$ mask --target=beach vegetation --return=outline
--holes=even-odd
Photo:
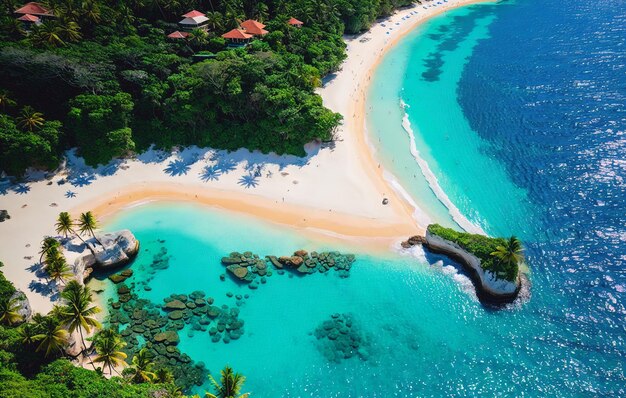
[[[98,228],[98,224],[96,219],[92,212],[88,211],[89,212],[81,213],[81,214],[77,222],[77,225],[81,233],[87,233],[91,235],[98,244],[103,245],[97,238],[94,231]]]
[[[94,316],[100,312],[100,308],[94,305],[91,291],[88,286],[83,286],[75,280],[71,280],[60,294],[66,304],[62,307],[61,318],[70,333],[78,330],[81,338],[81,353],[86,353],[86,348],[83,330],[87,333],[91,332],[92,328],[99,328],[102,326]]]
[[[55,230],[58,234],[62,234],[66,238],[68,238],[69,234],[75,234],[73,229],[74,223],[69,213],[67,212],[60,212],[55,225]]]
[[[73,311],[83,316],[67,316],[69,311],[68,306],[78,296],[82,302],[89,294],[84,289],[69,284],[65,291],[72,292],[72,296],[68,301],[69,293],[64,294],[65,305],[57,306],[47,315],[35,314],[29,322],[23,323],[18,326],[14,323],[0,322],[0,397],[56,398],[61,397],[90,398],[96,397],[145,398],[182,396],[180,388],[172,383],[171,374],[166,370],[159,369],[153,383],[129,384],[127,379],[115,376],[107,379],[99,372],[78,367],[70,362],[71,357],[66,352],[70,336],[68,324],[75,324],[77,328],[87,326],[92,328],[97,326],[93,321],[80,321],[91,317],[88,311]],[[104,329],[97,332],[92,339],[96,354],[94,362],[102,365],[110,374],[117,372],[116,367],[125,366],[126,355],[122,350],[124,345],[118,333],[110,329]],[[11,282],[0,271],[0,302],[8,300],[16,291]],[[146,366],[144,362],[138,366],[146,371]],[[14,303],[10,309],[16,312]],[[78,308],[86,306],[79,304]]]
[[[155,365],[149,351],[144,347],[132,357],[132,365],[123,371],[123,375],[134,383],[151,383],[156,380],[156,374],[152,371]]]
[[[39,252],[40,256],[39,262],[42,263],[44,257],[50,256],[54,251],[58,251],[60,248],[60,242],[53,237],[45,237],[41,244],[41,247]]]
[[[205,393],[207,398],[246,398],[250,395],[247,393],[239,395],[245,381],[245,377],[238,373],[234,372],[230,366],[226,366],[220,373],[220,380],[218,381],[209,374],[209,378],[213,387],[215,394],[209,392]]]
[[[33,335],[33,341],[37,342],[36,351],[39,352],[43,352],[46,358],[51,356],[64,355],[64,351],[69,339],[69,334],[67,330],[63,328],[62,324],[57,318],[49,316],[44,316],[38,318],[35,322],[39,334]]]
[[[0,168],[11,175],[22,175],[28,167],[51,170],[58,166],[64,150],[75,146],[89,165],[105,164],[114,157],[124,157],[153,145],[164,150],[177,146],[195,145],[234,150],[242,147],[267,153],[305,155],[304,144],[316,140],[332,140],[342,117],[325,108],[315,89],[322,84],[322,77],[338,70],[346,55],[342,34],[364,32],[378,17],[390,14],[396,8],[411,4],[412,0],[266,0],[255,2],[214,1],[209,4],[195,0],[183,2],[142,1],[122,2],[63,0],[49,0],[44,3],[56,15],[27,30],[11,13],[15,2],[8,3],[0,30]],[[269,33],[240,48],[231,48],[221,35],[249,17],[266,23]],[[169,40],[166,33],[182,14],[194,8],[206,13],[208,30],[191,30],[187,39]],[[305,24],[296,28],[286,22],[293,16]]]
[[[0,323],[11,326],[20,322],[23,320],[21,316],[18,311],[20,307],[17,298],[2,298],[0,301]]]
[[[73,277],[74,275],[64,256],[59,249],[54,249],[47,253],[45,260],[45,264],[44,269],[50,279],[60,284],[64,284],[64,281],[69,279]]]
[[[453,229],[444,227],[438,224],[432,224],[428,226],[428,232],[458,245],[465,250],[479,258],[481,262],[481,266],[484,270],[492,272],[497,278],[515,282],[519,271],[519,266],[523,260],[521,243],[517,238],[513,237],[509,239],[488,237],[483,235],[463,232],[459,232]]]
[[[96,363],[102,363],[103,368],[108,368],[109,373],[112,377],[114,371],[119,375],[120,375],[116,368],[117,367],[127,365],[125,361],[127,354],[121,350],[126,344],[118,333],[109,328],[97,332],[93,339],[94,346],[97,356],[92,360]],[[163,377],[158,380],[163,383],[171,383],[174,379]]]

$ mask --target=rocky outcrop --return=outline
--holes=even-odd
[[[129,230],[122,230],[117,232],[101,234],[97,236],[102,245],[99,244],[92,239],[87,242],[91,250],[75,259],[74,270],[76,275],[88,276],[91,268],[99,270],[109,270],[121,267],[129,263],[137,254],[139,250],[139,242]]]
[[[342,254],[338,252],[314,252],[309,253],[305,250],[298,250],[290,256],[284,256],[280,257],[272,256],[267,256],[263,259],[257,255],[250,252],[238,253],[240,252],[233,252],[227,257],[222,258],[221,262],[232,275],[241,282],[249,283],[250,289],[256,289],[258,286],[257,278],[263,283],[266,278],[272,275],[271,267],[275,268],[279,274],[284,273],[284,269],[294,271],[299,274],[325,273],[332,269],[336,271],[340,277],[344,278],[349,276],[349,272],[355,260],[355,256],[351,254]]]
[[[410,237],[405,241],[401,242],[401,246],[406,249],[407,249],[414,246],[423,244],[427,243],[425,237],[417,235],[414,236]]]
[[[483,269],[479,258],[465,250],[457,244],[442,238],[427,231],[425,239],[425,246],[433,252],[443,254],[457,261],[463,265],[469,274],[476,288],[477,295],[480,300],[491,303],[506,303],[515,300],[521,288],[521,278],[519,274],[514,282],[503,279],[498,279],[492,272]]]
[[[21,323],[28,321],[32,315],[32,310],[28,299],[22,291],[18,289],[13,294],[10,299],[15,299],[17,304],[19,305],[18,313],[21,317]]]

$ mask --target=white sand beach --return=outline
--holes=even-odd
[[[123,208],[153,200],[176,201],[191,201],[252,215],[297,228],[302,232],[352,240],[364,240],[379,247],[388,248],[395,242],[423,231],[425,227],[416,221],[415,208],[392,188],[368,143],[365,131],[365,98],[370,77],[380,58],[393,44],[418,24],[437,14],[455,7],[477,2],[473,0],[450,0],[429,3],[402,10],[364,34],[348,39],[347,59],[335,77],[319,90],[326,106],[344,116],[344,121],[334,145],[310,145],[307,158],[267,155],[242,150],[232,153],[191,147],[179,152],[149,151],[132,159],[120,160],[97,169],[86,167],[81,161],[70,154],[67,166],[43,179],[41,173],[34,174],[24,183],[12,186],[0,186],[0,209],[7,210],[12,219],[0,223],[0,259],[5,265],[2,272],[28,296],[34,311],[47,313],[52,307],[51,295],[37,288],[43,283],[31,269],[38,263],[40,242],[45,235],[54,235],[54,224],[59,211],[69,211],[76,216],[82,211],[92,210],[101,221]]]

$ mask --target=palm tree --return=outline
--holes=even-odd
[[[188,40],[191,45],[196,48],[200,48],[208,42],[208,33],[201,29],[194,29],[189,33]]]
[[[23,23],[15,18],[7,18],[2,21],[2,29],[9,35],[13,37],[20,36],[26,36],[27,33],[24,27]],[[8,16],[14,11],[12,9]]]
[[[95,237],[94,230],[98,227],[96,218],[91,211],[81,214],[78,222],[79,232],[83,233],[89,232],[95,240],[102,246],[103,246],[101,242]]]
[[[69,279],[75,275],[70,268],[64,256],[55,250],[48,254],[46,258],[46,263],[45,270],[51,279],[59,283],[63,284],[63,280]]]
[[[56,232],[63,235],[67,238],[70,233],[74,233],[73,228],[73,222],[69,213],[67,212],[60,212],[55,224]]]
[[[245,377],[238,373],[234,373],[233,369],[229,366],[226,366],[221,372],[221,376],[219,384],[210,374],[209,376],[210,380],[214,387],[216,394],[206,393],[206,398],[247,398],[249,394],[248,393],[239,395],[245,381]]]
[[[25,324],[18,330],[21,340],[22,344],[28,347],[35,343],[35,337],[37,334],[37,329],[35,324],[30,322]]]
[[[60,248],[60,244],[55,238],[51,237],[45,237],[41,245],[41,248],[39,254],[40,254],[40,258],[39,262],[42,263],[43,259],[44,256],[48,256],[51,252],[56,251],[58,252]]]
[[[0,323],[10,326],[14,325],[22,321],[23,317],[19,313],[20,306],[18,303],[16,298],[9,298],[7,299],[0,300]]]
[[[89,0],[83,2],[81,6],[82,8],[82,16],[90,22],[94,24],[98,24],[101,20],[101,12],[99,4],[95,1]]]
[[[47,22],[35,28],[32,35],[31,34],[30,39],[35,45],[44,46],[50,46],[54,47],[66,45],[61,36],[62,34],[62,29],[55,23],[51,22]]]
[[[125,359],[127,358],[127,354],[121,351],[121,350],[126,344],[114,330],[110,329],[106,329],[97,333],[94,339],[94,344],[97,355],[93,362],[102,363],[104,367],[109,367],[109,375],[112,375],[115,366],[126,365]]]
[[[32,107],[27,105],[22,108],[20,115],[16,118],[18,127],[26,130],[31,131],[40,127],[44,124],[43,114],[35,111]]]
[[[523,260],[523,249],[521,241],[514,236],[513,236],[508,239],[504,245],[497,246],[495,251],[490,254],[499,260],[499,264],[504,266],[503,268],[499,267],[496,271],[496,276],[503,276],[512,281],[515,277],[517,267]]]
[[[156,376],[152,369],[154,365],[149,354],[148,350],[144,346],[139,352],[135,354],[132,360],[131,372],[131,380],[136,383],[152,382]]]
[[[67,41],[72,42],[77,42],[82,38],[82,34],[80,32],[80,27],[75,21],[69,21],[64,24],[59,25],[59,32]]]
[[[101,310],[96,306],[92,306],[92,295],[89,288],[80,284],[76,281],[72,279],[61,293],[61,297],[65,300],[66,304],[63,308],[62,320],[67,326],[70,333],[78,330],[80,334],[83,348],[80,352],[85,351],[85,342],[83,334],[83,328],[88,334],[92,327],[100,329],[101,325],[93,316]]]
[[[169,369],[165,368],[159,368],[155,373],[155,381],[159,383],[171,383],[175,380],[172,373]]]
[[[51,317],[41,317],[37,327],[41,332],[33,337],[33,340],[40,342],[36,350],[37,351],[44,350],[47,358],[51,353],[58,352],[63,355],[63,349],[66,345],[68,341],[68,333],[56,320]]]
[[[16,103],[10,96],[8,91],[6,90],[0,90],[0,108],[4,111],[5,111],[7,107],[12,107],[16,105]]]
[[[208,19],[207,24],[210,29],[215,32],[217,31],[221,31],[223,28],[223,23],[222,14],[218,12],[208,12],[207,11],[206,16]]]

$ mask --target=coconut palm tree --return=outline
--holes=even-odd
[[[6,18],[2,20],[2,30],[12,37],[26,36],[27,32],[24,27],[23,23],[15,18]],[[13,12],[11,11],[8,15],[9,15]]]
[[[67,22],[59,25],[59,32],[64,39],[69,42],[77,42],[83,37],[80,31],[80,27],[77,22],[72,21]]]
[[[521,241],[514,236],[513,236],[508,239],[504,245],[497,246],[495,251],[490,254],[499,260],[499,264],[505,266],[502,268],[498,267],[499,269],[495,271],[498,276],[503,276],[510,280],[514,279],[517,267],[523,260],[523,249]]]
[[[154,365],[152,361],[148,350],[144,346],[139,352],[135,354],[132,360],[131,371],[130,375],[133,382],[138,383],[152,382],[156,376],[152,369]]]
[[[4,112],[5,111],[7,107],[12,107],[16,105],[16,101],[13,100],[10,96],[8,91],[6,90],[0,90],[0,110],[1,108]]]
[[[174,381],[174,377],[172,373],[169,369],[165,368],[159,368],[155,373],[155,381],[159,383],[171,383]]]
[[[98,2],[91,0],[83,1],[81,5],[82,9],[82,16],[86,19],[93,24],[98,24],[101,20],[102,15],[100,7]]]
[[[20,336],[22,344],[28,347],[34,344],[35,340],[35,336],[37,335],[37,329],[35,324],[29,322],[24,324],[21,328],[17,329]]]
[[[30,131],[37,129],[43,125],[45,120],[42,113],[35,111],[32,107],[27,105],[22,108],[20,115],[16,118],[18,126],[23,129]]]
[[[0,300],[0,323],[11,326],[16,324],[22,321],[23,317],[19,314],[19,310],[20,306],[16,298],[8,298],[6,299]]]
[[[47,255],[46,259],[46,263],[45,270],[51,279],[59,283],[64,284],[64,280],[72,278],[74,275],[67,262],[64,256],[58,252],[59,251],[54,250]]]
[[[109,371],[109,375],[111,375],[116,366],[126,365],[125,359],[127,358],[127,354],[120,350],[127,344],[122,341],[118,333],[111,329],[104,329],[96,334],[94,338],[94,345],[97,355],[94,359],[94,362],[103,364],[103,367],[108,367]]]
[[[221,372],[221,376],[219,384],[210,374],[209,378],[217,394],[206,393],[206,398],[246,398],[250,395],[248,393],[239,395],[245,381],[245,377],[238,373],[234,373],[233,369],[229,366],[226,366]]]
[[[188,41],[194,48],[199,49],[203,46],[207,44],[208,40],[208,33],[201,29],[193,29],[190,33],[189,31]]]
[[[61,297],[65,300],[65,305],[62,312],[62,320],[66,325],[70,333],[78,330],[81,338],[83,350],[80,352],[85,351],[85,342],[83,333],[83,329],[88,333],[94,328],[100,328],[101,324],[95,319],[94,315],[100,312],[100,308],[96,306],[92,306],[92,294],[89,288],[80,284],[76,281],[72,279],[61,293]],[[95,370],[95,365],[91,362],[94,368]]]
[[[215,32],[223,30],[223,21],[222,14],[218,12],[208,12],[207,11],[206,16],[208,19],[207,24],[210,29]]]
[[[30,40],[34,45],[43,46],[49,46],[56,47],[66,45],[62,38],[62,30],[57,23],[51,22],[46,22],[41,25],[34,28],[33,32],[30,36]]]
[[[39,342],[36,351],[45,351],[45,355],[47,358],[51,354],[57,352],[63,355],[64,351],[63,350],[68,342],[68,332],[61,326],[57,320],[51,317],[40,317],[39,322],[36,327],[40,330],[39,334],[33,336],[33,340]]]
[[[55,238],[51,237],[45,237],[43,241],[42,242],[40,252],[39,251],[40,257],[39,262],[42,263],[43,259],[44,256],[48,256],[51,252],[56,251],[58,252],[60,248],[60,244]]]
[[[88,233],[102,246],[103,246],[101,242],[97,239],[95,235],[94,230],[98,228],[97,221],[95,217],[91,211],[81,214],[78,221],[78,225],[80,233]]]
[[[74,224],[69,213],[67,212],[60,212],[55,225],[55,229],[58,234],[63,234],[67,238],[70,233],[74,233],[73,228]]]

